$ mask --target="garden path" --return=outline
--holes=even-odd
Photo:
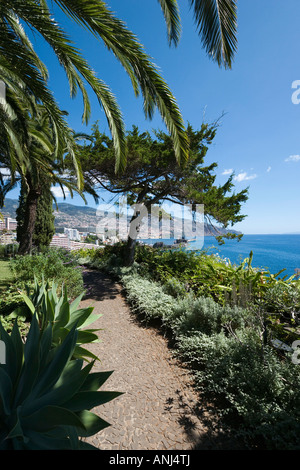
[[[218,449],[217,441],[212,441],[204,420],[207,410],[199,407],[199,397],[193,392],[188,371],[177,363],[168,347],[166,339],[156,330],[138,322],[132,313],[122,294],[122,287],[100,271],[84,270],[84,283],[90,288],[87,296],[82,302],[82,307],[94,305],[94,312],[103,316],[92,326],[101,329],[98,334],[101,342],[90,345],[89,349],[99,357],[100,361],[95,363],[93,370],[114,371],[102,388],[104,390],[120,391],[124,393],[114,400],[95,409],[96,413],[112,425],[87,440],[101,450],[173,450]]]

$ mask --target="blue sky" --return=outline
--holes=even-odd
[[[137,36],[144,45],[147,52],[159,67],[163,76],[174,93],[186,123],[190,122],[194,128],[199,128],[203,120],[214,121],[224,114],[214,142],[208,153],[206,162],[218,162],[217,182],[224,183],[230,171],[234,171],[236,192],[249,186],[249,200],[243,207],[242,213],[247,215],[244,221],[234,227],[246,234],[300,232],[299,202],[300,146],[300,104],[292,101],[292,96],[300,99],[300,81],[300,58],[299,54],[300,34],[300,0],[244,0],[239,2],[238,9],[239,28],[238,39],[238,49],[232,70],[221,69],[207,57],[195,30],[192,12],[188,9],[188,0],[179,0],[182,20],[182,36],[178,48],[169,48],[166,33],[166,29],[159,3],[154,0],[109,0],[109,5]],[[67,30],[97,73],[112,89],[122,110],[127,130],[136,124],[141,129],[165,129],[158,112],[152,121],[145,121],[141,100],[134,97],[129,79],[116,59],[97,41],[78,27],[66,22],[60,14]],[[67,81],[55,58],[44,44],[34,42],[36,49],[50,68],[50,85],[60,106],[70,112],[68,122],[75,131],[87,131],[91,128],[81,124],[82,103],[81,96],[74,100],[70,99]],[[109,132],[105,117],[96,99],[90,94],[92,105],[91,125],[98,119],[100,128],[104,132]],[[82,205],[82,199],[67,200],[74,204]],[[10,192],[8,197],[15,197],[15,192]],[[294,81],[297,88],[291,88]]]

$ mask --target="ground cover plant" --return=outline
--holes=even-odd
[[[5,259],[0,259],[0,291],[2,291],[7,287],[8,287],[13,280],[14,279],[13,274],[10,267],[9,260]]]

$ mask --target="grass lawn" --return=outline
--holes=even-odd
[[[9,265],[9,261],[0,259],[0,294],[6,287],[10,286],[10,285],[14,278],[11,270]]]

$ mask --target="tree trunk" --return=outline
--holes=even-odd
[[[124,258],[124,265],[128,267],[132,266],[133,262],[134,264],[135,253],[136,243],[136,239],[132,239],[129,235],[128,237],[127,244],[125,253]]]
[[[144,193],[140,193],[140,198],[137,202],[136,206],[136,210],[133,215],[130,222],[130,226],[129,233],[127,241],[127,245],[124,257],[124,262],[125,266],[130,267],[134,263],[136,245],[137,241],[136,241],[139,233],[142,220],[146,218],[148,224],[148,212],[150,208],[152,203],[156,203],[157,198],[155,198],[151,201],[147,201],[146,203],[142,203],[142,198]]]
[[[147,210],[145,205],[144,207],[143,205],[142,212],[138,211],[134,213],[131,219],[129,233],[127,241],[127,245],[124,256],[124,262],[125,266],[129,267],[132,266],[135,257],[136,241],[139,231],[141,222],[144,215],[144,211]]]
[[[32,243],[35,226],[36,217],[37,211],[37,206],[38,202],[41,192],[39,189],[33,189],[31,188],[28,193],[26,199],[25,211],[24,218],[23,229],[20,235],[20,241],[18,253],[22,255],[31,253],[32,249]]]

